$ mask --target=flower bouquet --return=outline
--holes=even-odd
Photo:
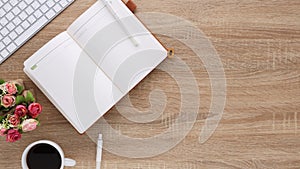
[[[0,80],[0,136],[6,136],[6,142],[14,142],[20,139],[22,133],[31,131],[35,129],[39,124],[38,117],[42,110],[42,106],[38,103],[36,103],[33,94],[29,90],[25,90],[22,80],[8,81]]]

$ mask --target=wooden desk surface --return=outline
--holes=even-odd
[[[210,139],[201,145],[198,140],[200,131],[208,115],[209,108],[211,101],[211,88],[208,73],[199,57],[182,43],[169,37],[157,35],[166,47],[174,47],[177,54],[188,66],[195,75],[201,99],[198,117],[192,129],[184,139],[171,150],[151,158],[134,159],[118,156],[107,151],[103,152],[102,168],[136,168],[156,169],[175,168],[182,169],[215,168],[300,168],[300,133],[298,125],[300,113],[300,0],[284,0],[266,1],[252,0],[248,1],[222,0],[189,0],[183,1],[163,0],[134,0],[138,6],[138,13],[149,12],[159,12],[172,14],[190,21],[206,35],[218,53],[223,64],[227,88],[225,109],[220,123]],[[40,119],[42,124],[38,129],[28,134],[23,134],[22,140],[15,143],[6,143],[4,138],[0,138],[0,169],[14,169],[21,168],[20,161],[22,152],[29,143],[41,139],[47,139],[55,141],[63,147],[66,156],[77,160],[77,169],[95,168],[95,143],[85,134],[79,135],[50,102],[22,71],[24,61],[47,42],[59,33],[63,31],[82,13],[96,1],[92,0],[78,0],[67,9],[0,66],[0,77],[7,80],[20,78],[24,79],[26,87],[34,89],[38,101],[43,105],[44,109]],[[163,114],[159,119],[149,123],[154,124],[150,130],[142,125],[138,125],[123,118],[118,112],[116,108],[112,108],[104,117],[113,127],[118,126],[121,133],[125,134],[131,137],[151,137],[164,131],[178,116],[178,106],[180,102],[180,93],[175,81],[163,71],[155,70],[129,94],[134,107],[144,111],[150,106],[148,96],[153,89],[160,89],[164,91],[168,101],[165,112],[170,114]],[[123,146],[121,141],[118,146]]]

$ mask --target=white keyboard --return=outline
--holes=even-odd
[[[10,56],[20,47],[32,37],[40,30],[52,20],[61,12],[71,4],[75,0],[0,0],[0,64],[6,59]]]

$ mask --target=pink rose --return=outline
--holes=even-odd
[[[1,128],[0,131],[0,136],[5,136],[6,134],[4,133],[8,130],[5,128]]]
[[[17,127],[20,122],[20,118],[16,115],[11,115],[13,116],[10,116],[8,120],[10,124],[14,127]]]
[[[19,130],[12,129],[7,132],[6,141],[9,142],[14,142],[20,139],[21,139],[21,134],[17,131]]]
[[[38,103],[31,103],[28,107],[29,113],[28,113],[32,118],[36,118],[41,112],[42,110],[42,106]]]
[[[17,93],[17,88],[15,84],[10,82],[8,82],[5,84],[6,90],[8,93],[9,94],[11,94],[12,95]]]
[[[27,113],[27,108],[23,105],[20,105],[16,106],[14,114],[20,117],[24,117]]]
[[[26,132],[31,131],[35,129],[36,129],[37,125],[38,125],[38,121],[34,119],[28,119],[24,121],[23,120],[22,126],[21,124],[23,132]]]
[[[16,98],[14,96],[10,95],[4,95],[1,99],[1,105],[5,107],[6,108],[13,106],[15,103]]]

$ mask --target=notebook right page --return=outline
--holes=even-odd
[[[106,1],[110,4],[106,4],[105,1],[99,0],[81,16],[68,28],[68,32],[106,75],[123,93],[127,93],[129,91],[137,84],[161,62],[166,58],[167,52],[157,40],[126,6],[121,0],[116,0]]]

